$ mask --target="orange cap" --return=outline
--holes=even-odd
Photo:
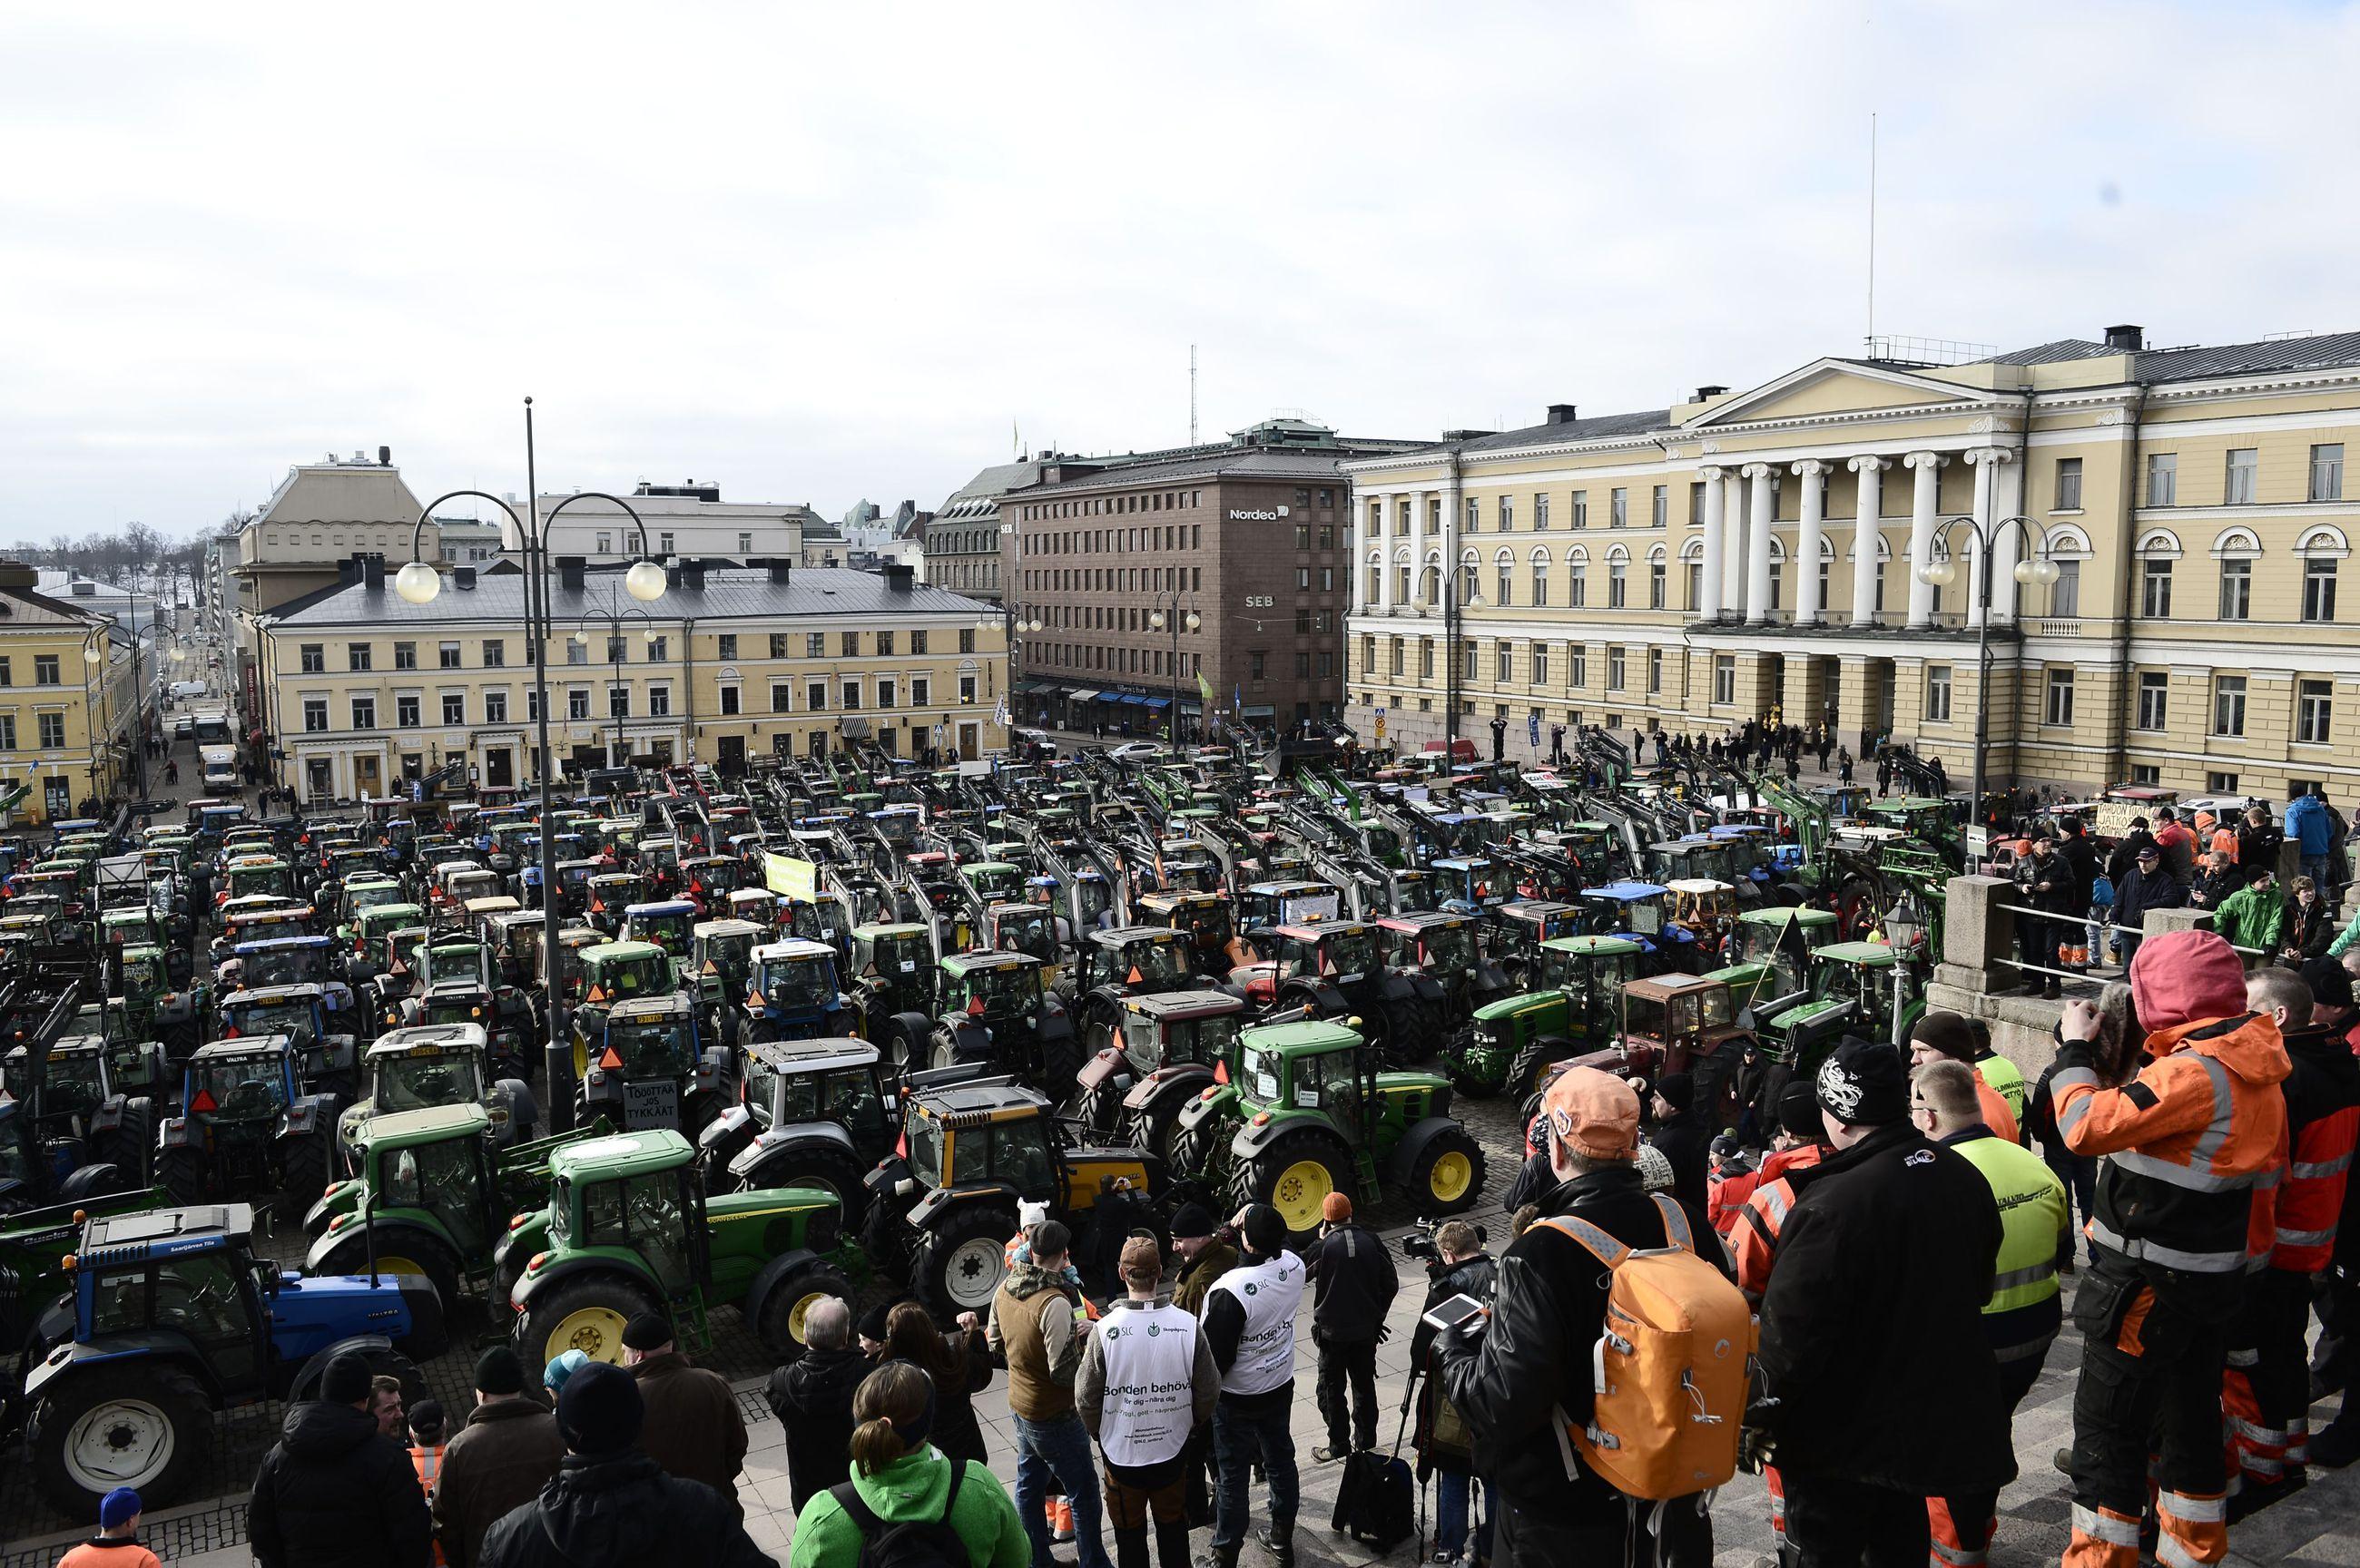
[[[1638,1094],[1625,1081],[1593,1067],[1571,1067],[1558,1075],[1544,1095],[1543,1111],[1556,1135],[1576,1153],[1593,1160],[1626,1160],[1632,1158],[1637,1143],[1640,1109]]]

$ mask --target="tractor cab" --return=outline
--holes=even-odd
[[[1435,859],[1428,864],[1440,890],[1439,909],[1459,912],[1483,912],[1507,902],[1513,894],[1513,878],[1507,869],[1487,855],[1453,855]]]
[[[1084,1044],[1090,1055],[1079,1072],[1071,1113],[1092,1138],[1102,1141],[1128,1140],[1160,1156],[1166,1155],[1172,1126],[1188,1100],[1218,1073],[1226,1076],[1234,1063],[1234,1044],[1246,1019],[1244,999],[1221,990],[1203,989],[1125,996],[1110,1029],[1093,1018]]]
[[[590,876],[585,886],[587,922],[618,935],[627,911],[631,905],[649,901],[648,879],[636,873],[609,871]]]
[[[341,1012],[352,1007],[352,989],[341,975],[340,953],[333,938],[323,935],[263,939],[240,944],[232,951],[239,964],[239,983],[248,989],[308,984],[321,988],[329,1011]]]
[[[1342,913],[1342,896],[1332,884],[1306,881],[1270,881],[1249,884],[1238,897],[1238,922],[1240,935],[1258,944],[1266,941],[1276,927],[1299,924],[1311,920],[1333,920]]]
[[[1478,1000],[1499,990],[1502,983],[1499,971],[1487,963],[1478,940],[1481,920],[1469,913],[1438,912],[1389,917],[1376,922],[1391,942],[1390,963],[1395,967],[1421,971],[1437,984],[1450,1001],[1454,1018],[1463,1019]]]
[[[1024,875],[1019,866],[1001,861],[977,861],[959,866],[957,873],[978,898],[986,903],[1021,900],[1024,896]]]
[[[1740,1010],[1762,1002],[1797,996],[1808,987],[1813,953],[1837,936],[1838,918],[1830,909],[1779,906],[1742,911],[1732,925],[1722,953],[1723,966],[1710,973],[1710,977],[1728,982]]]
[[[1526,991],[1477,1007],[1470,1036],[1446,1048],[1446,1063],[1458,1085],[1472,1094],[1524,1095],[1535,1087],[1540,1070],[1550,1062],[1608,1046],[1620,1029],[1622,988],[1636,976],[1643,951],[1637,942],[1612,935],[1576,935],[1542,942],[1525,975]]]
[[[694,947],[694,927],[698,915],[695,904],[683,898],[667,901],[632,904],[627,907],[619,941],[649,942],[662,948],[674,961],[675,970],[685,970]]]
[[[600,1017],[579,1013],[575,1033],[576,1127],[603,1115],[611,1126],[631,1128],[667,1128],[694,1132],[720,1114],[728,1074],[725,1051],[704,1050],[692,1002],[676,993],[614,1004]]]
[[[1142,925],[1089,931],[1080,945],[1073,989],[1086,996],[1112,986],[1132,995],[1185,987],[1194,982],[1196,971],[1187,937],[1169,927]]]
[[[979,943],[993,950],[1023,953],[1040,960],[1049,969],[1049,982],[1054,987],[1060,982],[1064,953],[1055,929],[1057,917],[1052,906],[1037,903],[999,903],[985,907]]]
[[[1582,924],[1589,934],[1623,934],[1641,944],[1644,973],[1654,974],[1693,967],[1694,935],[1668,920],[1671,892],[1665,885],[1626,879],[1584,889],[1581,895]]]
[[[1819,1060],[1842,1034],[1854,1034],[1906,1048],[1911,1029],[1927,1009],[1922,987],[1912,966],[1902,963],[1889,944],[1871,942],[1840,942],[1821,946],[1812,953],[1810,998],[1779,1012],[1760,1025],[1765,1052],[1802,1071],[1816,1071]]]
[[[856,1039],[835,1038],[756,1043],[748,1047],[738,1104],[728,1107],[699,1135],[700,1158],[714,1189],[818,1188],[840,1201],[847,1225],[858,1225],[868,1201],[862,1177],[893,1149],[898,1104],[875,1047]]]
[[[411,1026],[387,1031],[368,1047],[362,1098],[343,1115],[347,1128],[372,1116],[479,1101],[485,1096],[488,1035],[480,1021],[469,1020]]]
[[[250,987],[229,994],[220,1003],[224,1040],[285,1036],[311,1062],[311,1073],[351,1073],[354,1069],[352,1035],[330,1035],[323,988],[313,984]]]
[[[1684,877],[1666,884],[1672,898],[1670,923],[1692,934],[1699,963],[1717,960],[1724,950],[1727,935],[1740,910],[1737,890],[1729,881],[1704,877]]]
[[[267,858],[236,860],[228,866],[223,879],[224,891],[216,898],[234,898],[262,895],[290,898],[295,894],[290,868],[282,861]]]
[[[1622,987],[1624,1015],[1620,1051],[1630,1074],[1653,1083],[1670,1073],[1690,1073],[1697,1080],[1697,1105],[1706,1107],[1704,1116],[1713,1126],[1734,1126],[1737,1118],[1735,1075],[1743,1047],[1752,1041],[1751,1032],[1738,1021],[1729,986],[1719,981],[1691,975],[1633,980]]]
[[[1512,979],[1528,971],[1541,946],[1549,942],[1578,933],[1582,915],[1578,906],[1546,899],[1520,899],[1497,906],[1491,912],[1492,939],[1490,945],[1499,965]]]
[[[1216,892],[1197,890],[1174,890],[1147,893],[1134,900],[1141,924],[1161,926],[1184,934],[1191,967],[1195,973],[1210,977],[1225,977],[1236,961],[1232,950],[1235,934],[1229,902]]]
[[[689,971],[693,990],[705,1005],[726,1007],[744,994],[752,975],[754,950],[766,935],[762,928],[742,920],[722,919],[698,921],[693,928]]]
[[[751,981],[745,996],[745,1025],[750,1040],[802,1040],[847,1033],[847,998],[841,994],[836,948],[825,942],[792,939],[753,947]]]

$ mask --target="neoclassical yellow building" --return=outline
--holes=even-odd
[[[38,824],[74,817],[88,801],[131,793],[135,771],[131,743],[143,691],[152,690],[158,672],[156,648],[143,648],[135,660],[132,638],[110,616],[36,591],[37,572],[27,565],[0,561],[0,797],[22,787],[27,792],[1,820]]]
[[[2136,327],[2113,327],[2102,341],[2068,340],[1948,365],[1906,356],[1820,359],[1746,391],[1710,386],[1673,408],[1590,418],[1556,405],[1544,424],[1511,432],[1459,432],[1435,447],[1354,463],[1354,605],[1348,621],[1350,719],[1366,736],[1382,709],[1395,745],[1441,737],[1449,671],[1442,639],[1457,609],[1462,733],[1486,744],[1494,714],[1512,720],[1511,755],[1524,755],[1529,719],[1556,724],[1716,732],[1774,711],[1793,723],[1829,717],[1855,751],[1876,733],[1912,742],[1965,778],[1980,708],[1989,701],[1989,777],[2081,789],[2126,781],[2274,796],[2313,779],[2347,791],[2360,774],[2360,604],[2337,593],[2360,506],[2344,478],[2346,443],[2360,441],[2360,332],[2151,350]],[[1982,538],[1991,540],[1989,626],[1984,626]]]
[[[813,755],[858,738],[907,757],[934,746],[969,758],[1007,744],[999,707],[1008,690],[1004,622],[999,608],[916,583],[906,571],[878,573],[775,564],[709,569],[695,561],[671,566],[664,593],[643,604],[622,589],[623,571],[558,558],[547,658],[552,747],[561,769],[577,771],[623,758],[706,761],[731,774],[762,753]],[[347,561],[342,581],[257,618],[266,727],[280,752],[278,777],[307,802],[376,798],[461,758],[480,788],[519,787],[535,779],[537,691],[522,610],[522,573],[452,569],[425,604],[401,599],[379,561]]]

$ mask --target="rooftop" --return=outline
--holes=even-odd
[[[870,619],[897,615],[999,616],[997,609],[975,599],[919,583],[896,590],[885,575],[842,568],[795,567],[785,581],[773,581],[768,569],[726,568],[705,570],[702,587],[690,586],[684,575],[643,606],[622,591],[621,569],[586,569],[580,586],[568,586],[562,577],[550,584],[552,624],[563,627],[617,606],[643,608],[657,621],[823,617]],[[522,573],[476,574],[471,587],[462,587],[454,573],[445,575],[440,593],[424,604],[412,604],[394,592],[390,570],[379,583],[341,584],[290,600],[272,614],[278,626],[345,626],[366,624],[430,626],[475,622],[522,625],[525,579]]]

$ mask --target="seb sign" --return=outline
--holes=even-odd
[[[1272,508],[1229,508],[1226,514],[1227,519],[1234,521],[1264,522],[1273,522],[1284,519],[1290,515],[1290,507],[1282,505]]]

